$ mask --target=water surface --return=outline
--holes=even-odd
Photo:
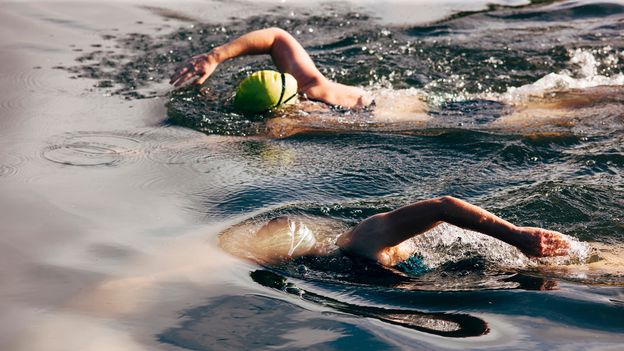
[[[327,3],[313,7],[306,3],[261,4],[209,2],[156,6],[137,3],[5,3],[0,9],[3,95],[0,99],[0,217],[2,221],[0,306],[0,344],[4,350],[74,349],[185,349],[196,350],[270,348],[353,349],[369,348],[474,349],[616,348],[623,343],[623,268],[617,261],[598,269],[596,264],[620,255],[624,235],[622,97],[623,5],[616,2],[501,1],[489,7],[482,3],[400,5],[383,11],[375,4]],[[445,225],[419,243],[432,271],[411,277],[343,258],[297,260],[271,266],[231,255],[219,246],[219,234],[284,215],[304,217],[346,229],[370,215],[419,200],[449,194],[473,202],[519,225],[543,226],[563,232],[597,249],[581,261],[563,261],[556,265],[525,260],[497,244]],[[165,81],[177,62],[255,28],[278,25],[292,32],[307,48],[323,73],[336,80],[390,96],[418,96],[429,106],[427,123],[370,123],[370,112],[333,108],[304,119],[301,132],[282,138],[267,138],[266,119],[236,115],[226,104],[237,82],[249,72],[271,66],[267,57],[242,58],[222,65],[202,90],[187,88],[172,92]],[[268,116],[297,119],[299,109]],[[425,15],[405,19],[407,10]]]

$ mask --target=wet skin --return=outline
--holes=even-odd
[[[450,196],[443,196],[414,203],[389,212],[376,214],[364,220],[352,229],[339,236],[336,243],[343,253],[375,261],[384,266],[392,267],[409,258],[413,253],[407,242],[408,239],[425,232],[444,222],[466,229],[479,232],[498,239],[518,248],[526,255],[530,257],[559,256],[568,254],[570,244],[563,234],[553,231],[532,227],[518,227],[481,208]],[[277,245],[266,245],[266,241],[288,229],[290,221],[287,217],[279,217],[271,220],[258,230],[252,238],[255,257],[262,262],[272,262],[302,256],[322,256],[334,254],[334,252],[319,249],[314,245],[300,247],[296,250],[290,249],[287,240]]]
[[[533,227],[518,227],[485,210],[461,200],[448,196],[425,200],[385,213],[381,213],[366,219],[351,230],[338,238],[337,245],[345,252],[374,260],[386,266],[393,266],[409,258],[411,254],[402,243],[408,239],[431,229],[443,222],[449,223],[459,227],[483,233],[515,246],[528,256],[551,256],[564,255],[568,252],[569,244],[561,233]],[[269,28],[248,33],[207,53],[194,56],[178,67],[169,82],[177,87],[197,77],[194,84],[202,84],[207,80],[221,62],[244,55],[270,54],[277,68],[294,76],[298,82],[298,90],[309,98],[322,101],[329,104],[350,107],[367,106],[371,101],[364,90],[330,81],[319,72],[314,63],[303,47],[287,32],[278,28]]]
[[[321,101],[333,105],[338,105],[350,108],[370,105],[371,99],[363,89],[334,82],[329,80],[321,74],[308,54],[298,41],[287,32],[278,28],[268,28],[248,33],[224,45],[214,48],[210,52],[194,56],[179,66],[171,78],[170,83],[177,87],[197,77],[193,84],[203,84],[215,70],[220,63],[233,58],[246,55],[270,54],[278,70],[293,75],[298,83],[298,91],[309,99]]]

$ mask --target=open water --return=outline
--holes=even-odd
[[[103,3],[4,3],[0,8],[3,94],[0,100],[0,229],[0,307],[0,346],[6,350],[281,349],[619,349],[624,341],[624,178],[624,3],[611,1],[521,1],[434,3],[257,3],[215,2],[148,5],[139,2]],[[287,214],[315,223],[326,242],[369,215],[440,195],[452,195],[477,204],[517,224],[558,230],[574,238],[574,254],[555,260],[529,260],[496,241],[446,225],[413,241],[429,270],[415,277],[338,257],[295,260],[275,265],[261,264],[230,247],[227,239],[239,240],[270,219]],[[354,111],[325,106],[312,113],[296,107],[261,117],[240,116],[227,104],[238,81],[251,72],[272,67],[268,57],[245,57],[223,64],[201,89],[189,87],[174,91],[164,83],[178,62],[249,31],[270,26],[285,28],[301,41],[324,74],[339,82],[362,86],[379,96],[399,100],[420,99],[427,105],[427,120],[374,121],[372,110]],[[298,127],[283,133],[272,132],[269,121],[295,121]]]

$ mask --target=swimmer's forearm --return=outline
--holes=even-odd
[[[203,84],[215,70],[217,66],[223,62],[233,58],[246,55],[265,54],[271,53],[276,64],[279,68],[273,51],[280,37],[286,32],[276,28],[269,28],[248,33],[230,42],[215,48],[207,53],[194,56],[176,68],[175,72],[170,79],[170,84],[174,84],[177,87],[194,78],[198,77],[194,84]],[[287,69],[282,71],[290,73]],[[296,43],[295,38],[291,39]]]
[[[381,213],[365,219],[352,230],[339,237],[337,243],[344,251],[376,260],[385,265],[391,266],[407,258],[408,254],[401,249],[399,244],[412,237],[428,231],[442,222],[446,222],[467,229],[475,230],[502,240],[514,245],[510,240],[510,235],[514,230],[515,226],[480,208],[449,196],[445,196],[417,202],[386,213]]]
[[[362,89],[329,81],[317,68],[308,53],[294,37],[284,30],[277,28],[269,28],[251,32],[213,49],[208,53],[195,56],[179,67],[171,78],[170,83],[179,86],[195,77],[199,77],[194,83],[203,84],[214,71],[220,63],[240,56],[251,55],[270,54],[276,67],[282,72],[291,74],[297,81],[298,91],[306,95],[309,99],[322,101],[334,105],[338,105],[346,107],[368,106],[372,100]]]
[[[247,55],[251,55],[270,54],[274,63],[280,71],[293,75],[298,82],[300,90],[311,84],[318,84],[318,80],[325,80],[324,76],[317,69],[312,60],[300,43],[291,35],[287,32],[278,28],[267,28],[248,33],[228,43],[213,49],[209,54],[217,63],[221,63],[230,59]]]
[[[397,245],[412,237],[425,232],[443,222],[482,233],[500,240],[518,248],[528,256],[553,256],[566,254],[569,247],[568,243],[561,233],[530,227],[518,227],[485,210],[461,200],[448,196],[421,201],[389,212],[375,215],[364,220],[353,229],[338,238],[337,244],[346,251],[376,260],[385,265],[393,265],[406,258]]]
[[[390,212],[386,215],[392,228],[392,241],[388,244],[395,245],[414,236],[430,229],[441,222],[445,222],[462,228],[479,232],[516,246],[516,237],[517,227],[511,223],[479,207],[449,196],[445,196],[440,198],[422,201]]]
[[[240,37],[213,49],[210,53],[215,59],[219,63],[241,56],[250,55],[270,54],[273,45],[276,37],[276,29],[272,28],[268,28],[251,32],[243,35]]]
[[[479,207],[449,196],[445,196],[437,199],[428,200],[401,208],[385,215],[391,227],[388,232],[397,234],[391,235],[395,241],[390,243],[395,245],[436,225],[442,221],[462,228],[479,232],[497,239],[516,247],[528,256],[534,256],[538,257],[564,255],[568,253],[569,242],[561,233],[534,227],[519,227]]]

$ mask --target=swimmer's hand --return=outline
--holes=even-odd
[[[566,239],[564,235],[558,232],[532,227],[518,227],[517,230],[518,235],[514,240],[513,245],[520,249],[526,256],[531,257],[561,256],[568,255],[570,246],[568,239]]]
[[[195,80],[194,84],[200,85],[203,84],[214,71],[220,62],[215,50],[213,50],[208,53],[194,56],[177,67],[175,72],[170,79],[169,84],[173,84],[175,87],[179,87],[186,82],[197,76],[199,78]]]

